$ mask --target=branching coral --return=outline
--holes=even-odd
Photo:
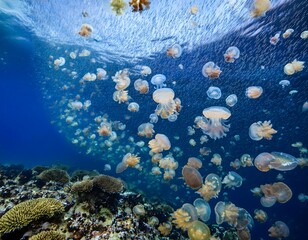
[[[43,217],[51,217],[57,214],[63,213],[64,209],[60,201],[52,198],[37,198],[39,199],[29,200],[21,203],[15,206],[2,216],[0,220],[0,233],[7,233],[23,227],[34,221],[41,219]]]
[[[132,8],[132,11],[135,12],[140,12],[140,14],[143,10],[151,8],[150,7],[150,3],[152,3],[148,0],[131,0],[133,1],[129,2],[129,6],[133,7]]]
[[[56,231],[44,231],[42,232],[41,232],[29,238],[29,240],[64,240],[66,239],[64,234],[62,234]]]

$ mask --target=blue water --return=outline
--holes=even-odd
[[[91,63],[90,59],[100,56],[102,50],[92,50],[91,56],[85,59],[77,58],[72,69],[81,73],[77,79],[72,80],[60,70],[56,71],[48,66],[48,59],[51,54],[55,57],[66,56],[67,63],[71,62],[65,51],[83,50],[82,41],[78,45],[65,43],[49,42],[36,34],[32,29],[21,24],[12,24],[12,18],[0,10],[0,81],[1,85],[0,102],[0,164],[21,164],[26,166],[62,164],[68,165],[71,171],[78,169],[93,169],[122,178],[131,187],[137,188],[149,197],[158,197],[171,203],[176,209],[186,202],[192,203],[199,195],[184,186],[181,176],[181,169],[186,163],[188,157],[194,156],[202,159],[204,166],[200,171],[203,177],[210,173],[216,173],[222,176],[233,170],[228,164],[246,152],[255,158],[260,152],[284,152],[299,158],[299,151],[290,145],[296,142],[302,142],[304,147],[308,147],[308,112],[302,112],[302,104],[308,100],[307,41],[300,38],[299,34],[307,28],[306,14],[308,8],[304,1],[289,1],[270,11],[263,17],[224,35],[219,36],[213,41],[193,47],[191,51],[183,51],[182,57],[175,59],[166,57],[165,51],[157,52],[136,62],[127,61],[111,62],[106,61]],[[135,142],[142,140],[147,144],[148,140],[137,136],[137,128],[140,124],[148,121],[156,106],[151,97],[154,88],[150,85],[150,94],[141,95],[133,89],[133,81],[138,78],[133,73],[129,94],[133,100],[139,103],[141,110],[137,113],[127,112],[127,105],[114,102],[111,98],[115,87],[110,77],[125,67],[132,69],[138,64],[150,66],[154,74],[161,73],[167,76],[167,86],[173,89],[177,97],[181,99],[183,107],[175,123],[160,119],[154,128],[156,133],[163,133],[168,136],[173,147],[178,146],[183,152],[183,156],[176,158],[179,163],[175,178],[169,182],[161,181],[162,177],[149,175],[152,165],[148,154],[135,147],[135,153],[139,153],[143,170],[129,169],[121,174],[115,174],[115,168],[124,156],[123,152],[111,154],[97,147],[90,154],[86,154],[87,149],[71,143],[75,131],[64,124],[60,117],[64,109],[59,103],[62,97],[70,99],[79,94],[84,99],[91,97],[91,111],[98,114],[107,113],[112,121],[118,120],[126,124],[126,137],[120,140],[119,146],[132,145],[128,140],[129,135],[135,138]],[[297,199],[299,193],[308,194],[307,181],[307,168],[298,167],[294,170],[286,172],[271,171],[264,173],[253,167],[236,170],[245,180],[242,186],[235,190],[223,189],[218,199],[211,199],[212,214],[209,224],[215,223],[213,208],[218,201],[225,201],[222,192],[228,192],[228,200],[245,209],[253,216],[254,209],[260,208],[266,211],[269,217],[266,223],[261,224],[256,221],[251,231],[253,239],[269,239],[267,230],[276,220],[284,221],[289,227],[291,233],[289,239],[308,239],[308,234],[305,229],[308,210],[308,202],[302,203]],[[198,142],[202,133],[198,128],[193,136],[187,136],[187,126],[193,126],[195,116],[201,116],[203,108],[211,106],[226,106],[224,98],[233,93],[238,95],[238,103],[230,109],[232,115],[229,120],[231,127],[226,137],[215,141],[211,139],[204,146],[211,148],[210,156],[199,156],[200,143],[195,147],[190,146],[188,142],[191,137]],[[272,208],[265,208],[260,205],[259,198],[253,196],[249,190],[262,184],[277,182],[276,177],[278,173],[282,173],[286,184],[293,190],[293,198],[285,204],[276,203]],[[253,122],[270,120],[277,131],[272,140],[253,141],[249,138],[248,129]],[[87,72],[95,72],[96,68],[103,66],[107,70],[109,79],[92,85],[87,83],[83,92],[79,92],[79,79]],[[218,80],[205,79],[201,73],[202,66],[209,61],[215,61],[223,71]],[[283,66],[295,59],[306,62],[304,70],[291,76],[283,74]],[[237,46],[241,51],[241,56],[232,64],[224,62],[223,53],[230,46]],[[295,31],[289,39],[281,39],[276,46],[270,45],[269,38],[279,31],[283,31],[292,27]],[[255,100],[249,99],[245,96],[245,89],[250,85],[262,86],[264,91],[261,97]],[[205,93],[209,86],[219,87],[224,95],[218,100],[209,99]],[[219,153],[223,159],[223,170],[219,172],[217,166],[207,166],[213,153]],[[90,112],[79,114],[81,128],[86,127],[90,118]],[[261,32],[251,36],[248,29],[253,27],[256,23],[263,27]],[[59,89],[64,85],[74,82],[77,87],[64,92]],[[278,82],[283,79],[288,79],[292,84],[282,89]],[[240,140],[234,146],[230,143],[235,135],[240,135]],[[104,172],[104,166],[108,162],[112,168],[111,172]],[[179,191],[170,191],[170,185],[176,185]],[[184,64],[184,70],[179,69],[178,64]],[[292,90],[298,90],[296,94],[288,94]],[[90,43],[98,46],[103,43],[98,42]],[[145,78],[150,83],[151,75]],[[181,43],[188,49],[188,43]],[[180,140],[176,140],[173,136],[178,136]],[[30,6],[32,1],[26,1]]]

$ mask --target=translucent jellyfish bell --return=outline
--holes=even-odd
[[[152,96],[154,101],[157,103],[165,104],[168,103],[173,100],[174,96],[175,96],[174,91],[170,88],[161,88],[154,91]]]
[[[168,121],[171,122],[175,122],[177,119],[177,115],[176,114],[172,114],[168,116]]]
[[[265,197],[261,197],[260,202],[263,207],[271,207],[275,204],[277,200],[276,201],[276,197],[272,196],[268,197],[263,196]]]
[[[209,87],[209,88],[206,93],[207,93],[207,96],[212,99],[219,99],[221,96],[221,92],[220,88],[216,87],[212,87],[213,86]]]
[[[186,185],[193,189],[197,189],[201,187],[202,185],[202,177],[198,170],[196,168],[185,165],[182,170],[182,175],[185,181]]]
[[[204,223],[200,221],[194,221],[188,229],[188,233],[189,239],[194,240],[209,240],[211,237],[211,233],[209,227]]]
[[[289,235],[290,234],[288,226],[283,222],[281,221],[276,221],[274,225],[273,226],[269,228],[268,233],[269,231],[269,236],[275,238],[279,239],[283,238],[287,238]]]
[[[284,88],[290,85],[290,81],[286,80],[281,80],[279,83],[280,86],[281,84],[282,88]]]
[[[280,171],[284,171],[293,170],[298,164],[298,159],[293,156],[292,155],[280,152],[271,152],[271,155],[274,156],[275,160],[270,162],[269,167]]]
[[[232,94],[228,96],[225,101],[226,101],[226,104],[231,107],[232,107],[237,103],[238,99],[236,95],[234,94]]]
[[[263,172],[266,172],[270,170],[270,166],[269,166],[271,162],[275,160],[275,158],[272,154],[265,152],[264,152],[260,154],[255,158],[254,163],[255,167],[259,170]]]
[[[210,218],[211,213],[211,209],[208,203],[204,200],[200,198],[199,198],[195,200],[193,204],[195,207],[197,211],[199,217],[202,221],[207,222]]]
[[[155,88],[159,88],[158,89],[163,87],[167,85],[163,83],[166,81],[166,76],[162,74],[157,74],[155,75],[151,78],[151,83],[157,87]]]
[[[262,95],[263,91],[263,88],[259,86],[251,86],[247,88],[245,94],[248,98],[254,99],[258,98]]]
[[[150,119],[150,123],[157,123],[158,121],[158,115],[154,113],[152,115],[151,113],[149,117]]]
[[[203,76],[212,79],[218,78],[220,76],[221,72],[220,68],[213,62],[209,61],[211,62],[208,62],[203,66],[202,71]]]
[[[221,183],[226,185],[226,187],[231,188],[236,187],[240,187],[242,184],[243,179],[242,178],[240,175],[233,171],[230,171],[227,176],[226,175]]]
[[[234,46],[230,47],[226,50],[226,51],[224,55],[225,61],[228,62],[232,63],[236,60],[235,59],[239,58],[240,52],[238,48]]]
[[[179,58],[181,56],[182,52],[182,47],[178,44],[174,44],[172,47],[167,50],[167,55],[172,57],[175,58]]]

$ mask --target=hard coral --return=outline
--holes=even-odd
[[[123,184],[121,180],[117,178],[112,177],[107,175],[99,175],[101,176],[96,176],[93,180],[93,185],[105,192],[112,193],[117,193],[123,190]]]
[[[64,184],[69,182],[69,176],[66,171],[59,169],[51,168],[53,169],[49,169],[42,172],[37,176],[37,178],[44,181],[45,182],[53,181],[55,182],[62,183]]]
[[[0,233],[7,233],[26,226],[30,223],[43,217],[51,217],[57,214],[63,213],[64,209],[60,201],[52,198],[37,198],[39,199],[29,200],[21,203],[15,206],[6,213],[0,218]]]
[[[149,9],[150,7],[150,3],[152,3],[148,0],[131,0],[133,1],[129,2],[129,6],[133,7],[132,8],[132,11],[135,12],[140,12],[140,13],[145,9]]]
[[[74,183],[71,188],[72,192],[90,192],[92,190],[93,186],[93,181],[88,179],[86,180],[85,180],[78,182]]]
[[[64,240],[66,239],[64,234],[62,234],[56,231],[44,231],[42,232],[41,232],[29,238],[29,240]]]

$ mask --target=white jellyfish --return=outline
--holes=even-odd
[[[167,50],[167,56],[169,56],[175,58],[179,58],[181,56],[182,52],[182,47],[178,44],[174,44],[172,47]]]
[[[276,45],[278,42],[279,41],[281,32],[279,30],[279,32],[274,35],[274,36],[270,38],[270,42],[272,45]]]
[[[238,48],[234,46],[230,47],[226,50],[226,51],[224,55],[225,61],[228,62],[232,63],[236,60],[235,59],[239,58],[240,52]]]
[[[226,101],[226,104],[231,107],[232,107],[237,103],[238,99],[236,95],[234,94],[232,94],[228,96],[225,101]]]
[[[209,88],[206,93],[207,93],[207,96],[212,99],[219,99],[221,96],[221,92],[220,88],[216,87],[212,87],[213,86],[209,87]]]
[[[279,83],[280,86],[281,84],[282,88],[284,88],[290,85],[290,81],[286,80],[281,80]]]
[[[163,83],[166,81],[166,76],[162,74],[157,74],[153,76],[151,80],[151,83],[157,87],[155,88],[161,88],[167,85]]]

